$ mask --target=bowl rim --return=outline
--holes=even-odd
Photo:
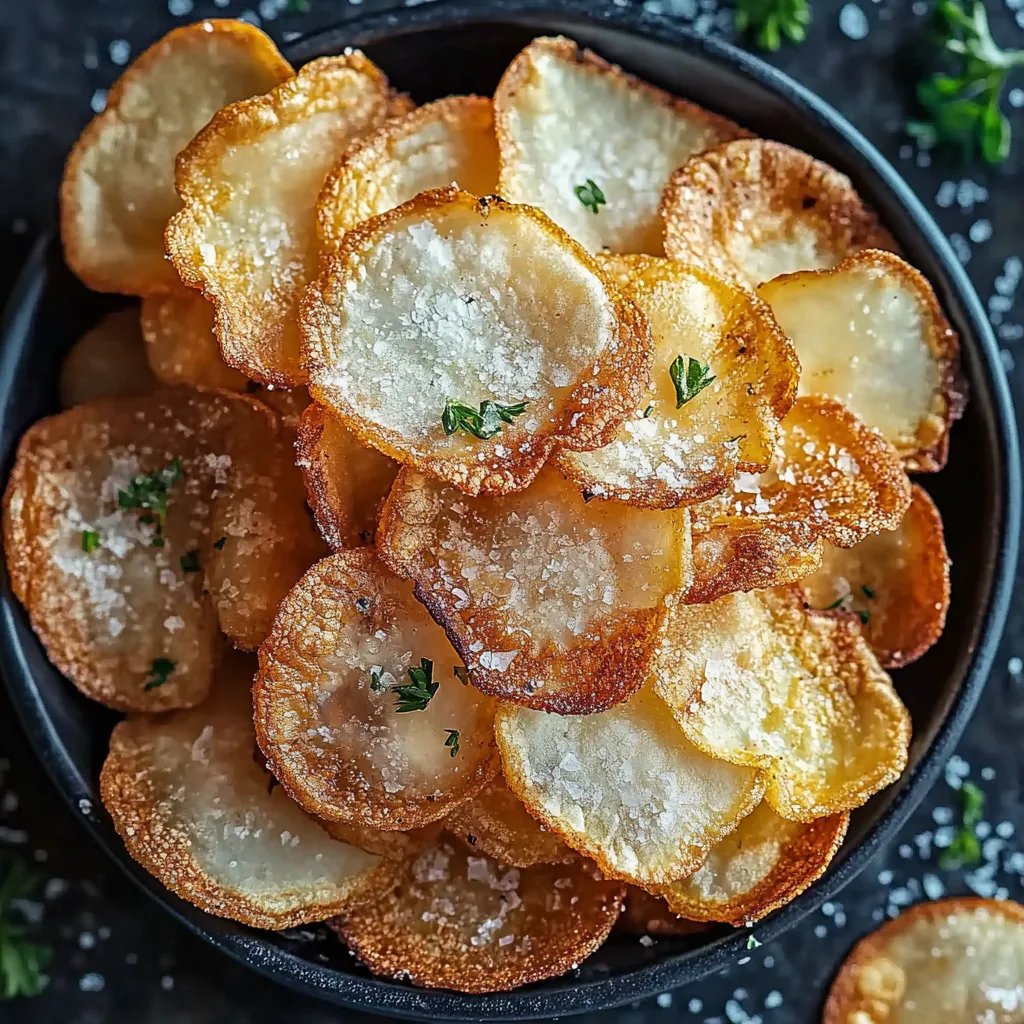
[[[768,943],[836,894],[865,868],[878,849],[902,826],[945,764],[976,706],[996,653],[1008,610],[1017,559],[1021,513],[1021,476],[1015,417],[997,345],[980,299],[946,238],[912,190],[876,148],[833,107],[782,72],[733,45],[701,35],[672,18],[607,2],[598,6],[591,0],[497,0],[485,5],[476,0],[434,0],[416,6],[364,13],[300,37],[283,48],[297,64],[330,49],[369,45],[392,34],[494,22],[567,17],[645,37],[703,55],[773,91],[824,130],[841,138],[900,205],[945,272],[973,340],[977,366],[994,400],[993,419],[997,424],[1003,475],[996,483],[1001,531],[994,559],[992,583],[975,649],[963,681],[933,739],[891,803],[846,858],[798,898],[757,925],[758,940]],[[615,976],[584,981],[567,976],[533,987],[488,996],[422,989],[384,979],[345,974],[297,956],[233,922],[207,915],[172,895],[111,845],[112,826],[101,810],[85,806],[86,783],[60,743],[17,643],[17,610],[3,566],[3,601],[0,610],[0,672],[29,742],[63,799],[99,844],[127,874],[189,930],[240,963],[296,991],[351,1008],[408,1019],[519,1020],[579,1013],[621,1005],[708,975],[745,958],[749,932],[743,928],[686,954],[667,957]],[[38,239],[7,302],[0,329],[3,341],[27,331],[26,320],[42,295],[52,235]],[[24,346],[5,343],[0,355],[0,394],[9,394]],[[0,410],[0,433],[9,414],[6,406]]]

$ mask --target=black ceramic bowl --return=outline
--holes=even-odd
[[[942,509],[953,566],[953,598],[946,631],[934,649],[895,679],[915,721],[910,764],[902,779],[854,815],[847,840],[827,875],[798,899],[757,926],[760,939],[770,940],[838,892],[890,838],[931,785],[972,712],[987,675],[1005,615],[1014,570],[1019,529],[1020,483],[1014,421],[998,353],[983,310],[949,246],[922,206],[883,158],[840,115],[780,73],[738,50],[694,36],[677,24],[630,9],[575,0],[564,3],[442,1],[367,17],[296,42],[288,55],[297,63],[351,46],[363,47],[399,87],[420,102],[451,93],[490,93],[511,57],[536,34],[566,33],[644,78],[713,109],[760,133],[800,147],[846,172],[902,245],[908,259],[928,276],[960,337],[972,396],[965,418],[954,428],[949,463],[943,473],[921,479]],[[252,930],[197,911],[164,890],[129,859],[98,799],[97,780],[114,716],[81,697],[48,663],[3,575],[0,597],[0,668],[28,734],[59,789],[98,841],[144,889],[191,930],[235,958],[297,990],[341,1004],[401,1017],[505,1020],[556,1016],[615,1005],[698,979],[745,956],[747,933],[724,927],[703,936],[660,941],[650,949],[617,935],[572,974],[506,994],[480,997],[424,990],[372,978],[335,942]],[[0,358],[0,458],[8,469],[18,437],[31,422],[56,408],[56,372],[65,349],[113,303],[87,291],[66,271],[55,243],[43,240],[34,252],[6,314]]]

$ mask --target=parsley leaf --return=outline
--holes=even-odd
[[[442,414],[442,424],[445,434],[449,436],[461,429],[479,439],[487,440],[496,436],[502,432],[504,424],[511,424],[515,417],[524,414],[527,402],[508,405],[489,400],[482,401],[478,411],[456,400],[448,398]]]
[[[372,692],[383,692],[387,690],[387,685],[382,681],[383,668],[380,666],[372,666],[370,672],[370,688]]]
[[[846,594],[839,597],[830,604],[826,606],[823,610],[829,611],[839,609],[850,599],[851,595],[850,594]]]
[[[747,950],[752,950],[760,947],[763,944],[756,938],[754,934],[750,934],[748,937],[746,946]]]
[[[975,784],[966,780],[962,784],[960,792],[962,805],[962,826],[949,846],[940,854],[939,865],[943,870],[953,870],[965,866],[975,866],[981,859],[981,846],[976,833],[976,827],[982,819],[985,802],[985,793]]]
[[[174,670],[176,666],[176,662],[162,657],[152,660],[151,671],[152,678],[144,684],[144,690],[149,691],[167,683],[171,674]]]
[[[83,530],[81,536],[81,547],[84,552],[91,553],[97,550],[100,546],[100,537],[99,533],[91,530]]]
[[[857,613],[862,625],[866,626],[870,623],[871,615],[870,611],[867,609],[860,609]]]
[[[777,51],[783,43],[783,36],[794,44],[801,44],[806,38],[806,28],[811,20],[811,12],[808,0],[737,0],[734,18],[734,25],[738,33],[750,33],[754,38],[758,47],[764,50]]]
[[[411,683],[392,686],[391,690],[398,697],[395,710],[400,713],[425,710],[429,702],[438,689],[438,683],[432,680],[432,661],[421,657],[421,665],[417,667],[412,667],[407,670]]]
[[[447,736],[443,746],[450,749],[450,756],[453,758],[458,755],[460,749],[459,744],[459,730],[445,729]]]
[[[675,388],[678,410],[716,380],[715,376],[710,374],[710,366],[688,356],[680,355],[670,364],[669,373]]]
[[[16,905],[16,901],[29,898],[39,884],[39,876],[21,859],[10,856],[0,860],[0,999],[10,999],[20,996],[28,997],[37,995],[45,989],[49,980],[44,970],[52,955],[52,949],[29,940],[33,927]]]
[[[642,414],[643,419],[649,418],[652,413],[654,409],[653,403],[648,404]]]
[[[174,458],[162,469],[147,475],[138,475],[132,479],[127,489],[118,491],[118,507],[123,510],[136,510],[144,512],[138,517],[141,523],[156,523],[155,534],[152,540],[153,546],[160,547],[164,545],[164,535],[167,519],[167,505],[169,489],[182,475],[180,458]]]
[[[190,550],[180,557],[180,565],[183,572],[188,573],[194,573],[200,571],[199,555],[197,550]]]
[[[582,205],[596,215],[599,211],[599,206],[607,204],[604,193],[593,180],[588,178],[585,184],[575,186],[573,190]]]
[[[867,585],[861,585],[861,590],[866,597],[870,600],[876,598],[876,591],[872,588]]]
[[[217,550],[222,550],[226,544],[227,538],[226,536],[221,536],[215,543],[214,541],[213,547]]]

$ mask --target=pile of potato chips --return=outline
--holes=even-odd
[[[929,287],[838,171],[627,75],[567,39],[537,39],[513,60],[492,98],[453,96],[416,108],[358,51],[312,61],[295,73],[261,32],[237,21],[207,21],[171,32],[130,66],[70,154],[62,188],[62,233],[68,264],[92,288],[141,297],[141,307],[110,314],[72,349],[61,376],[66,411],[36,424],[24,436],[4,500],[4,540],[13,584],[53,662],[84,694],[122,712],[100,780],[104,803],[132,855],[175,893],[204,909],[264,929],[327,920],[373,973],[466,992],[500,991],[567,971],[600,946],[612,928],[681,935],[714,922],[748,925],[803,891],[823,872],[844,838],[849,812],[898,778],[906,764],[911,722],[887,672],[920,656],[941,633],[950,590],[939,512],[907,473],[940,470],[963,399],[956,340]]]

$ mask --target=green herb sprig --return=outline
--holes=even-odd
[[[148,691],[159,687],[167,683],[176,666],[176,662],[167,658],[161,657],[152,661],[151,668],[151,677],[144,685],[144,690]]]
[[[445,434],[449,436],[461,429],[479,439],[485,440],[493,438],[502,432],[505,424],[511,424],[515,418],[523,414],[527,406],[526,402],[509,405],[489,400],[482,401],[478,411],[454,399],[448,398],[442,414],[442,424]]]
[[[459,742],[459,730],[446,729],[446,738],[443,745],[450,750],[450,756],[454,758],[458,755],[460,749]]]
[[[164,536],[167,520],[167,506],[169,491],[174,482],[182,477],[181,459],[176,458],[168,462],[164,468],[147,475],[138,475],[132,479],[127,489],[118,491],[118,507],[123,510],[140,510],[143,514],[139,516],[139,522],[155,524],[155,532],[152,541],[152,546],[163,547],[165,542]]]
[[[808,0],[737,0],[733,23],[738,33],[752,35],[759,48],[774,52],[781,47],[784,37],[791,43],[798,45],[805,41],[807,27],[811,20],[811,10]]]
[[[401,713],[425,710],[438,688],[439,683],[432,679],[433,666],[430,660],[421,657],[421,665],[412,667],[407,670],[411,683],[392,686],[391,690],[397,697],[395,711]]]
[[[29,898],[37,888],[41,878],[20,858],[9,856],[0,860],[0,999],[10,999],[20,996],[29,997],[37,995],[45,989],[49,981],[45,969],[52,955],[50,947],[31,941],[34,926],[26,920],[16,905],[16,901]]]
[[[595,215],[599,213],[599,207],[607,204],[606,197],[601,189],[593,180],[588,178],[585,184],[575,186],[573,190],[575,195],[584,207]]]
[[[710,374],[710,365],[702,363],[699,360],[679,354],[670,366],[669,373],[676,392],[677,410],[690,401],[717,379],[715,375]]]
[[[91,553],[97,550],[100,546],[100,536],[98,532],[90,530],[83,530],[81,536],[81,547],[83,552],[87,553]]]
[[[942,870],[954,870],[961,867],[976,865],[981,859],[981,847],[975,829],[982,819],[985,802],[985,793],[975,784],[966,780],[960,785],[962,825],[950,845],[940,854],[939,865]]]

